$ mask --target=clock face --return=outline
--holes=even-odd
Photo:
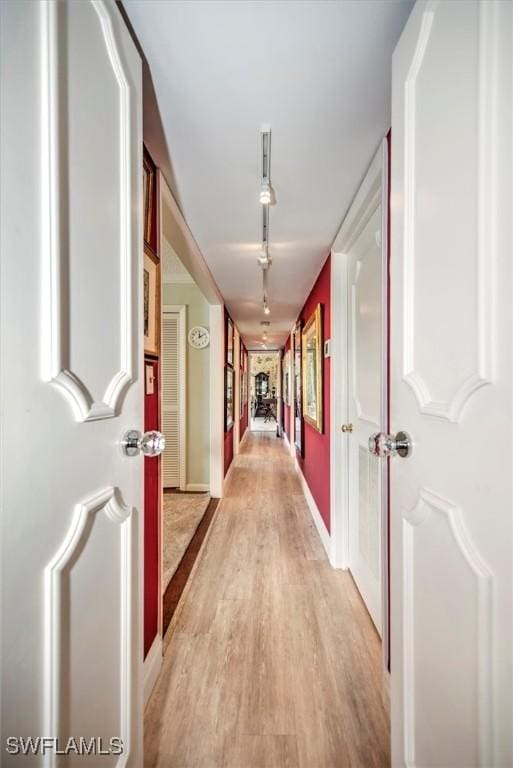
[[[197,349],[202,349],[208,346],[210,338],[209,331],[207,328],[200,326],[195,326],[189,331],[188,338],[189,342],[191,346]]]

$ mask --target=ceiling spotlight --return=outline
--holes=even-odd
[[[264,299],[263,307],[265,315],[269,315],[270,313],[270,309],[266,299],[265,301]]]
[[[270,183],[267,181],[263,181],[260,188],[259,200],[262,205],[276,205],[276,198],[274,190]]]
[[[264,244],[258,258],[258,263],[263,269],[267,269],[271,265],[272,261],[269,251],[268,245]]]

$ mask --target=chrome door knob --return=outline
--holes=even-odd
[[[165,437],[160,431],[148,431],[143,434],[137,430],[130,430],[123,435],[122,446],[124,453],[128,456],[136,456],[141,452],[148,457],[158,456],[165,450]]]
[[[372,434],[369,438],[368,445],[370,453],[381,458],[385,458],[389,456],[398,455],[403,458],[409,457],[413,449],[413,444],[411,438],[406,432],[400,431],[395,436],[380,432]]]

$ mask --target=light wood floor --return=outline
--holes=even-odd
[[[249,435],[235,461],[227,495],[221,503],[169,631],[163,670],[145,713],[145,768],[297,768],[386,768],[389,764],[389,727],[388,704],[381,672],[381,644],[349,574],[330,569],[283,441],[263,432]]]

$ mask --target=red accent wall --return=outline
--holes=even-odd
[[[284,427],[287,437],[290,442],[290,429],[291,407],[284,402],[283,403],[284,423]],[[291,347],[290,340],[290,334],[284,348],[285,356]],[[293,382],[289,381],[289,388],[292,388],[292,383]]]
[[[144,658],[146,656],[158,631],[159,567],[158,555],[159,551],[160,523],[160,458],[144,458]],[[159,363],[155,360],[146,359],[144,373],[145,388],[144,403],[144,430],[159,430]],[[151,365],[154,370],[154,394],[146,394],[146,365]]]
[[[320,433],[308,423],[304,423],[304,457],[298,456],[298,461],[328,532],[330,532],[330,383],[330,359],[323,356],[323,384],[324,388],[323,411],[323,433]],[[330,338],[331,307],[330,302],[331,276],[331,259],[329,255],[310,293],[300,314],[301,319],[305,324],[319,302],[322,306],[323,316],[323,342]]]
[[[224,434],[224,473],[226,477],[226,475],[233,459],[233,428]]]

